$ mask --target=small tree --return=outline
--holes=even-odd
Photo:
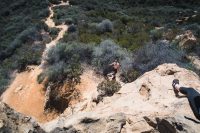
[[[47,67],[43,73],[38,77],[38,81],[41,83],[46,77],[47,79],[46,83],[47,82],[56,83],[61,83],[65,82],[73,86],[74,86],[80,82],[80,74],[81,76],[83,70],[81,66],[81,63],[85,62],[89,62],[90,58],[91,60],[92,52],[92,46],[91,46],[84,44],[78,44],[74,42],[75,43],[64,43],[58,44],[54,47],[49,50],[46,58],[44,59],[47,63]]]

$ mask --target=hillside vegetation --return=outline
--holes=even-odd
[[[159,65],[165,63],[175,63],[188,69],[195,70],[188,59],[186,59],[187,54],[192,51],[199,55],[198,48],[199,50],[199,45],[197,45],[188,50],[182,49],[179,47],[178,42],[174,41],[177,35],[183,34],[187,30],[191,30],[197,39],[197,43],[199,44],[200,35],[199,6],[198,8],[199,2],[195,1],[171,1],[149,0],[123,1],[112,1],[104,0],[100,1],[88,0],[71,0],[68,2],[72,5],[68,7],[64,6],[54,7],[54,14],[53,18],[57,26],[58,25],[64,23],[70,26],[65,34],[60,44],[50,50],[48,56],[47,62],[48,62],[47,68],[39,79],[48,77],[49,82],[61,82],[65,81],[67,75],[73,75],[75,79],[81,76],[81,72],[84,68],[80,67],[82,63],[93,66],[98,73],[102,73],[103,69],[115,59],[119,59],[121,66],[120,78],[124,82],[132,82],[143,73],[153,69]],[[185,17],[189,18],[180,22],[177,20],[181,20]],[[76,66],[76,68],[72,70],[71,66]],[[66,74],[70,72],[74,74]]]
[[[9,82],[12,74],[14,70],[23,71],[27,65],[33,65],[40,64],[41,56],[45,46],[45,40],[42,36],[42,31],[44,32],[49,30],[47,26],[45,25],[43,20],[50,14],[48,8],[49,4],[47,1],[35,0],[32,1],[28,0],[20,0],[16,1],[12,0],[2,0],[0,6],[0,25],[1,29],[0,34],[0,93],[5,89]]]

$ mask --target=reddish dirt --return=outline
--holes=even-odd
[[[55,113],[47,114],[44,111],[45,96],[44,87],[42,84],[38,84],[37,80],[37,76],[42,72],[42,69],[37,66],[30,66],[31,70],[20,73],[17,74],[16,77],[4,94],[2,96],[2,101],[7,104],[12,108],[19,112],[24,114],[28,116],[34,117],[38,122],[44,123],[54,119],[59,115]],[[90,100],[92,96],[97,90],[97,86],[102,80],[103,79],[97,77],[92,70],[86,70],[81,76],[81,84],[80,84],[76,86],[77,89],[80,93],[80,97],[81,98],[72,100],[71,103],[73,105],[80,102],[81,101],[86,100]]]
[[[81,84],[80,84],[75,87],[81,92],[81,95],[83,99],[87,99],[91,98],[92,95],[97,91],[97,87],[99,83],[104,79],[99,77],[98,77],[92,69],[87,69],[81,76]]]
[[[22,113],[26,115],[34,117],[37,121],[42,122],[46,122],[55,118],[58,115],[51,113],[53,114],[45,114],[44,111],[44,96],[43,85],[37,83],[37,78],[38,74],[40,74],[42,70],[37,67],[33,66],[31,71],[27,71],[17,74],[16,77],[4,94],[2,96],[2,101],[6,103],[12,108],[13,108],[17,111]]]

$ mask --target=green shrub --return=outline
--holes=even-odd
[[[68,61],[70,62],[73,57],[77,57],[78,59],[81,63],[85,62],[89,62],[92,58],[92,55],[93,47],[94,46],[81,43],[74,42],[71,42],[67,43],[60,43],[56,45],[56,46],[52,48],[48,51],[48,55],[46,59],[45,59],[49,65],[58,63],[59,61],[63,61],[67,63]]]
[[[135,34],[144,30],[145,28],[143,24],[144,23],[138,22],[129,22],[127,25],[127,32],[131,34]]]
[[[156,41],[162,39],[163,35],[163,30],[161,29],[158,30],[156,29],[153,30],[152,31],[151,29],[150,34],[152,41]]]
[[[65,21],[66,26],[67,25],[71,25],[73,23],[73,19],[71,18],[66,18]]]
[[[72,87],[75,87],[73,86],[79,83],[80,83],[80,75],[82,74],[82,70],[81,65],[80,63],[75,60],[77,59],[71,59],[72,64],[70,64],[70,65],[63,62],[59,62],[47,68],[49,69],[45,70],[45,75],[47,76],[47,80],[49,80],[46,82],[53,83],[62,83],[60,84],[64,83],[64,82],[69,84],[71,88]]]
[[[2,60],[12,55],[16,49],[20,47],[25,43],[28,41],[32,40],[33,41],[37,39],[38,32],[36,28],[35,27],[31,27],[27,29],[20,33],[8,47],[7,45],[7,48],[3,51],[2,51],[0,55],[1,55],[1,58],[0,59]]]
[[[53,8],[54,12],[54,16],[53,17],[55,23],[56,21],[56,25],[59,24],[66,23],[70,22],[69,23],[77,24],[79,21],[87,19],[86,18],[83,10],[79,9],[81,8],[77,6],[70,6],[66,8],[66,6],[62,6],[60,7],[55,7]]]
[[[48,16],[50,14],[49,9],[45,9],[41,10],[41,12],[39,14],[39,16],[43,18],[44,17]]]
[[[125,62],[121,64],[122,69],[126,69],[126,68],[128,65],[129,67],[132,62],[131,57],[132,59],[132,56],[127,50],[122,48],[118,45],[116,44],[111,40],[105,40],[100,43],[100,45],[95,47],[93,53],[93,58],[92,63],[97,69],[98,70],[102,71],[103,70],[107,67],[107,65],[111,63],[116,59],[117,59],[121,62]]]
[[[125,71],[120,74],[120,78],[122,82],[127,83],[133,82],[135,80],[140,76],[140,72],[134,69],[130,69],[126,71]]]
[[[126,15],[127,16],[124,15],[120,17],[121,22],[126,25],[132,20],[132,18]]]
[[[6,69],[0,68],[0,95],[3,93],[8,86],[10,82],[10,78],[7,73],[8,73]]]
[[[111,96],[115,93],[119,91],[121,87],[120,83],[116,81],[110,81],[106,80],[102,82],[97,86],[97,91],[98,91],[100,96],[104,97],[105,96]]]
[[[137,71],[138,70],[142,73],[149,71],[164,63],[174,63],[183,67],[187,67],[189,63],[188,62],[185,58],[185,52],[182,51],[173,46],[168,43],[162,41],[152,44],[148,44],[144,46],[137,51],[134,56],[134,60],[133,65],[134,63],[134,69],[135,67]]]
[[[96,43],[97,44],[101,42],[101,37],[95,34],[85,33],[83,33],[79,35],[79,41],[85,43]]]
[[[53,27],[55,28],[50,28],[49,31],[49,33],[53,40],[54,39],[57,37],[57,36],[60,30],[60,29]]]
[[[72,42],[74,43],[61,43],[52,48],[48,51],[47,58],[45,58],[45,60],[47,63],[46,67],[47,67],[41,75],[39,75],[38,80],[41,83],[46,77],[48,83],[62,83],[66,82],[74,86],[80,82],[80,75],[82,74],[82,70],[81,63],[89,63],[92,57],[92,49],[93,49],[91,45],[89,45],[78,43]]]
[[[70,42],[77,41],[78,39],[78,33],[77,32],[69,33],[69,34],[66,32],[63,37],[62,40],[62,42],[67,42],[65,43]]]
[[[104,20],[100,23],[97,25],[97,28],[100,33],[111,32],[113,31],[113,26],[112,22],[108,19],[107,19],[105,20]]]
[[[67,31],[68,33],[72,33],[77,31],[77,27],[73,24],[69,26]]]
[[[14,58],[16,60],[16,64],[15,68],[19,70],[17,71],[24,71],[27,66],[30,65],[39,65],[41,61],[41,56],[43,52],[43,50],[45,46],[41,43],[40,44],[30,45],[32,46],[26,45],[22,46],[21,48],[16,50],[15,54],[16,54]]]
[[[44,73],[40,73],[37,78],[37,82],[40,84],[44,81],[45,77],[46,77]]]
[[[132,51],[136,50],[141,47],[145,44],[150,41],[150,39],[149,35],[145,32],[138,32],[138,33],[131,35],[133,34],[127,34],[121,35],[121,36],[118,40],[119,45],[123,47],[123,48],[127,48],[128,50]]]

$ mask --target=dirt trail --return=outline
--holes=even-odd
[[[37,83],[37,76],[42,72],[42,68],[40,67],[44,62],[42,59],[41,65],[39,66],[29,66],[31,70],[20,73],[17,74],[15,79],[14,80],[1,97],[3,102],[6,103],[17,111],[30,116],[34,117],[37,121],[42,122],[46,122],[53,119],[58,115],[54,114],[45,114],[44,111],[44,101],[45,97],[44,96],[43,85]],[[46,19],[45,23],[50,27],[60,28],[61,29],[57,37],[53,40],[50,43],[46,44],[46,48],[43,53],[43,59],[49,49],[51,47],[57,44],[60,39],[64,36],[64,34],[68,27],[66,27],[68,26],[63,24],[56,26],[52,18],[54,14],[52,8],[58,6],[68,5],[70,3],[66,2],[62,2],[62,3],[58,5],[54,5],[50,7],[49,6],[50,13],[49,17]]]
[[[57,37],[49,43],[47,45],[46,43],[46,48],[44,52],[43,51],[42,59],[40,67],[42,67],[45,63],[44,59],[46,58],[48,50],[52,47],[55,46],[60,39],[63,38],[64,35],[68,28],[68,26],[64,24],[63,24],[56,26],[55,23],[52,18],[53,18],[54,14],[53,9],[51,8],[55,7],[67,5],[69,5],[69,2],[62,2],[58,5],[54,5],[50,7],[49,8],[50,14],[46,21],[44,22],[51,28],[57,28],[61,29],[60,32],[59,32]]]

